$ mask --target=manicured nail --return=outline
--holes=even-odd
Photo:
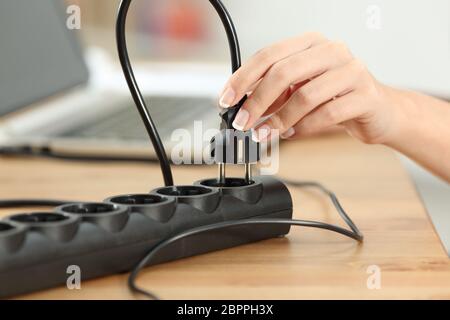
[[[252,139],[253,141],[258,143],[259,142],[260,142],[258,138],[258,136],[256,130],[257,129],[252,129]]]
[[[294,127],[293,129],[292,127],[287,130],[287,131],[280,135],[282,137],[280,138],[286,139],[293,136],[295,133]]]
[[[271,127],[267,125],[264,125],[259,128],[254,130],[254,131],[252,135],[254,140],[258,142],[264,141],[270,134],[271,132]]]
[[[231,107],[235,99],[236,95],[235,91],[230,87],[228,87],[224,92],[219,100],[219,105],[223,108],[227,108]]]
[[[244,130],[245,127],[249,119],[249,114],[247,110],[241,108],[237,114],[235,119],[233,123],[233,127],[238,130]]]

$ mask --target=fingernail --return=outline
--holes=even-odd
[[[258,143],[259,142],[260,142],[257,135],[256,129],[252,129],[252,139],[253,141]]]
[[[267,125],[264,125],[259,128],[254,130],[252,134],[253,140],[257,141],[255,142],[259,142],[263,141],[270,135],[271,131],[271,127]]]
[[[219,100],[219,105],[223,108],[229,108],[233,103],[235,99],[236,95],[235,91],[230,87],[228,87],[224,92]]]
[[[295,133],[294,127],[293,129],[292,127],[287,130],[287,131],[280,135],[282,137],[280,138],[286,139],[294,135]]]
[[[249,114],[247,110],[241,108],[237,114],[235,119],[233,123],[233,127],[238,130],[244,130],[245,127],[249,119]]]

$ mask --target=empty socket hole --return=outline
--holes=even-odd
[[[50,213],[40,212],[42,213],[20,214],[11,217],[10,219],[17,222],[24,223],[47,223],[63,221],[68,219],[68,217],[60,214],[54,213]]]
[[[210,189],[199,186],[176,186],[174,187],[169,187],[163,188],[157,191],[159,193],[164,195],[173,196],[195,196],[207,194],[212,192],[212,190]]]
[[[15,229],[15,227],[11,225],[6,223],[0,222],[0,232],[11,231],[9,230]]]
[[[136,195],[120,196],[112,198],[111,199],[110,201],[114,203],[126,205],[143,205],[159,203],[164,201],[165,200],[161,197],[155,195],[145,194],[139,194],[141,195]]]
[[[201,184],[205,186],[212,187],[223,187],[234,188],[247,186],[251,185],[255,183],[254,181],[246,182],[246,180],[242,178],[226,178],[224,184],[222,183],[217,179],[213,179],[202,181]]]
[[[64,212],[75,214],[99,214],[115,212],[116,208],[114,205],[109,204],[105,204],[97,203],[99,204],[92,203],[94,204],[77,204],[66,206],[63,208]]]

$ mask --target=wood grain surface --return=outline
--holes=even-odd
[[[288,236],[194,257],[147,268],[139,279],[139,284],[164,299],[357,299],[450,298],[450,264],[410,178],[393,152],[383,147],[364,145],[342,134],[335,134],[301,141],[283,144],[281,150],[279,176],[300,180],[315,180],[325,184],[339,196],[344,206],[365,235],[365,242],[361,245],[340,235],[317,229],[293,228]],[[99,201],[116,194],[144,192],[162,185],[162,180],[158,166],[143,164],[119,164],[64,162],[56,160],[24,159],[0,159],[0,198],[51,198],[90,201]],[[127,289],[127,273],[82,282],[82,290],[72,290],[62,287],[19,297],[29,299],[134,299]],[[290,188],[294,201],[295,217],[343,224],[326,198],[314,190]],[[207,167],[184,166],[174,168],[176,184],[189,184],[196,180],[217,175],[215,166]],[[373,264],[381,269],[381,289],[367,288],[368,268]],[[0,217],[25,210],[0,210]],[[234,175],[243,175],[243,168],[234,168]]]

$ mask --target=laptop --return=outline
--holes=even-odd
[[[0,42],[2,49],[0,61],[0,146],[27,150],[50,150],[55,153],[83,154],[87,156],[106,155],[156,157],[151,144],[129,92],[120,68],[107,56],[97,49],[84,53],[74,30],[70,30],[65,26],[67,16],[61,0],[15,0],[0,2]],[[216,105],[217,93],[226,81],[227,71],[225,66],[181,64],[165,64],[151,65],[137,64],[136,75],[147,103],[162,139],[168,150],[179,141],[172,139],[172,133],[177,129],[185,129],[194,135],[194,125],[201,126],[202,132],[212,128],[218,129],[220,120]]]

